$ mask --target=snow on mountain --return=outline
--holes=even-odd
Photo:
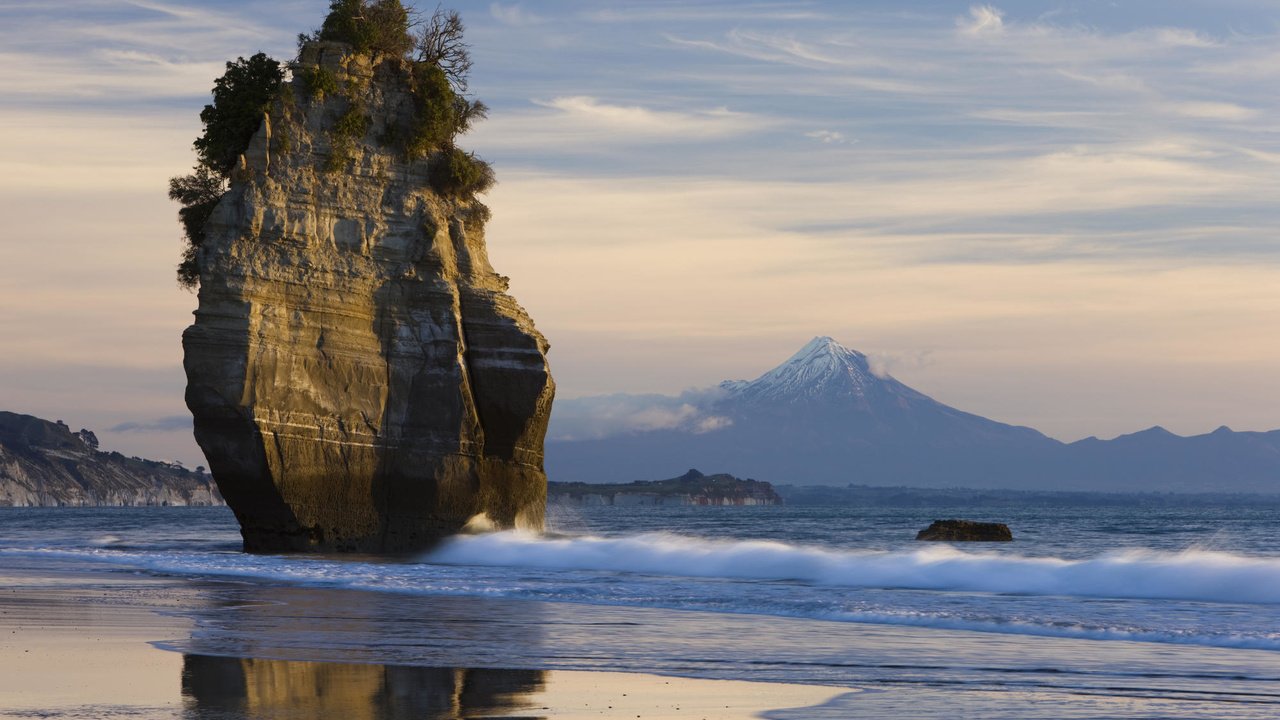
[[[873,394],[901,396],[916,400],[928,400],[925,396],[887,376],[881,377],[872,372],[866,355],[842,345],[830,337],[822,336],[814,338],[784,362],[752,381],[726,381],[720,385],[735,401],[748,404],[805,402],[814,400],[837,401],[852,399],[865,405]]]
[[[685,467],[712,467],[739,475],[797,484],[861,484],[1099,490],[1253,491],[1276,492],[1280,469],[1280,433],[1232,433],[1229,429],[1187,439],[1156,428],[1107,441],[1094,438],[1065,445],[1030,428],[1005,424],[945,405],[887,376],[873,373],[866,356],[827,337],[816,337],[782,363],[752,380],[727,381],[714,388],[671,396],[617,396],[557,401],[546,451],[546,468],[553,479],[565,481],[624,481],[668,476]]]

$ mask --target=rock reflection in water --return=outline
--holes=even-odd
[[[254,659],[185,654],[181,686],[189,720],[236,718],[283,720],[294,718],[342,718],[350,720],[400,719],[437,720],[484,717],[532,708],[532,696],[545,688],[545,670],[466,669]],[[539,717],[536,713],[520,717]]]

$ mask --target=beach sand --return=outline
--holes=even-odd
[[[1011,720],[1085,718],[1275,718],[1280,702],[1280,656],[1275,652],[1122,641],[1101,641],[724,613],[442,594],[400,593],[234,578],[172,577],[51,554],[0,555],[0,718],[180,718],[194,720],[329,718],[569,718],[844,720],[849,718],[970,717]]]
[[[798,709],[823,704],[849,690],[814,685],[693,679],[636,673],[497,668],[450,668],[208,655],[177,652],[199,629],[186,612],[208,601],[204,586],[134,574],[91,572],[57,573],[27,567],[0,574],[0,718],[275,718],[413,719],[502,717],[519,718],[638,718],[662,720],[757,718],[784,708]]]

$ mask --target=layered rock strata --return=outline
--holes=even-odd
[[[207,223],[200,257],[199,308],[183,337],[188,405],[195,418],[195,434],[219,487],[241,524],[246,551],[326,550],[392,552],[419,549],[481,517],[496,527],[541,527],[545,505],[543,442],[554,390],[545,355],[548,345],[488,261],[483,228],[488,210],[475,200],[444,195],[431,189],[431,171],[441,154],[412,160],[388,138],[408,132],[417,111],[404,62],[353,54],[341,43],[309,44],[239,163],[233,183]],[[309,95],[305,79],[320,71],[333,79],[337,92]],[[337,127],[355,108],[367,113],[362,135],[351,137]]]

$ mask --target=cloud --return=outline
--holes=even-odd
[[[1239,121],[1251,119],[1258,115],[1258,110],[1233,103],[1204,101],[1185,101],[1170,103],[1167,106],[1170,111],[1192,118],[1233,121]]]
[[[106,429],[106,432],[121,433],[142,433],[188,431],[192,429],[193,422],[191,416],[187,415],[164,417],[148,421],[132,421],[121,423]]]
[[[694,139],[740,134],[759,129],[763,124],[762,120],[746,114],[733,112],[725,108],[720,108],[691,112],[656,110],[639,106],[611,104],[589,96],[556,97],[558,98],[536,104],[559,111],[563,120],[606,129],[612,132],[622,132],[651,137],[676,137]]]
[[[743,2],[737,0],[726,3],[699,3],[695,4],[677,3],[647,2],[620,7],[598,9],[585,13],[583,17],[590,21],[601,23],[622,23],[633,24],[651,22],[669,23],[676,22],[741,22],[745,20],[775,22],[814,20],[824,18],[822,13],[814,10],[792,7],[786,4]]]
[[[805,133],[806,137],[815,139],[825,144],[844,144],[846,140],[844,135],[837,131],[825,130],[825,129]]]
[[[733,423],[732,419],[724,416],[707,416],[698,421],[694,427],[694,434],[702,434],[712,432],[723,429],[732,425]]]
[[[657,109],[636,104],[610,103],[591,96],[575,95],[532,101],[538,110],[506,113],[485,123],[468,135],[468,142],[487,153],[490,148],[544,152],[551,148],[579,154],[591,154],[639,145],[668,144],[686,144],[733,138],[763,131],[777,124],[777,120],[756,114],[736,112],[723,107],[698,110],[679,110]]]
[[[970,8],[969,17],[957,19],[956,24],[959,31],[963,34],[973,36],[983,36],[998,35],[1004,32],[1003,12],[991,5],[975,5]]]
[[[868,359],[869,368],[874,375],[881,378],[891,378],[894,371],[909,370],[918,370],[930,367],[934,362],[934,350],[917,350],[898,353],[888,352],[874,352],[869,354]]]
[[[524,27],[544,23],[545,19],[526,9],[519,3],[508,5],[494,2],[490,6],[490,15],[503,24],[514,27]]]
[[[671,430],[695,434],[713,432],[732,425],[732,419],[713,414],[710,409],[723,392],[717,388],[702,390],[689,390],[679,395],[642,395],[620,394],[557,400],[553,412],[549,436],[553,440],[570,440],[593,439],[650,431]]]

